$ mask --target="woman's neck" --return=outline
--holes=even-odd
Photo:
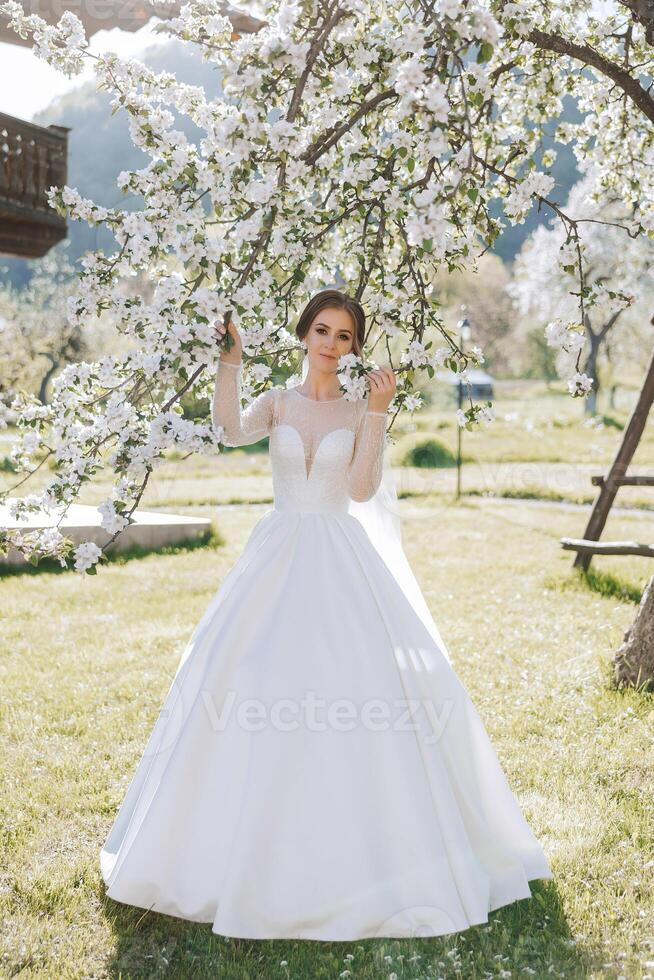
[[[340,388],[334,386],[335,377],[331,374],[326,374],[323,376],[313,374],[309,371],[306,378],[299,386],[299,392],[316,401],[337,398],[343,394]]]

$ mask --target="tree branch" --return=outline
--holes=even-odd
[[[618,2],[629,10],[634,20],[645,28],[645,36],[648,44],[654,45],[654,2],[651,0],[618,0]]]
[[[526,38],[539,48],[570,57],[596,69],[602,74],[611,79],[628,97],[632,102],[650,121],[654,123],[654,100],[629,71],[609,60],[589,45],[576,43],[556,34],[550,34],[534,28]]]

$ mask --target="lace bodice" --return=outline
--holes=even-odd
[[[270,388],[255,397],[245,409],[241,409],[241,382],[242,364],[235,364],[219,359],[212,409],[212,421],[226,446],[248,445],[268,436],[276,509],[347,511],[350,500],[365,501],[374,495],[382,478],[383,453],[386,441],[386,412],[367,411],[367,399],[350,400],[342,396],[325,401],[316,400],[300,393],[294,388]]]

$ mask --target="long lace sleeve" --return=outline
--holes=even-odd
[[[363,414],[357,430],[354,451],[349,471],[349,492],[352,500],[362,502],[370,499],[380,486],[383,470],[383,455],[386,439],[386,412],[375,412],[366,410]]]
[[[235,364],[219,359],[212,405],[212,421],[215,429],[223,428],[223,444],[232,447],[252,444],[269,435],[272,427],[275,393],[274,389],[268,389],[256,396],[245,409],[241,409],[241,373],[242,363]]]

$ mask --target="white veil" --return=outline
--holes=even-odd
[[[397,493],[397,482],[395,468],[391,465],[388,443],[384,449],[381,485],[371,499],[362,502],[350,500],[348,512],[362,524],[371,541],[400,586],[407,598],[448,661],[450,657],[404,551]],[[308,374],[308,354],[303,357],[301,384]]]

